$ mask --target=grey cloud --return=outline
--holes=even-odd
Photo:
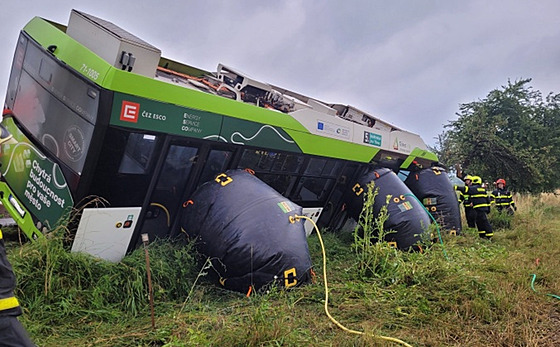
[[[108,1],[29,1],[5,3],[2,14],[4,51],[0,57],[0,87],[5,88],[18,31],[35,15],[66,23],[72,7],[109,20],[160,48],[166,57],[209,70],[214,70],[219,62],[233,66],[257,79],[326,101],[351,104],[398,126],[419,133],[430,145],[446,123],[454,118],[459,104],[485,97],[489,91],[507,83],[508,79],[533,78],[533,85],[545,93],[552,91],[559,92],[560,76],[557,72],[560,55],[560,3],[555,0],[530,1],[436,0],[419,2],[406,0],[388,2],[376,0],[334,1],[309,1],[303,0],[270,2],[259,0],[237,1]]]

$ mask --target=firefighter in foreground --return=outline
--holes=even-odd
[[[487,192],[482,186],[482,179],[478,176],[471,176],[472,184],[463,187],[455,186],[455,189],[459,190],[463,194],[467,194],[469,198],[472,207],[476,214],[476,225],[480,237],[490,239],[493,237],[493,231],[486,215],[490,212],[490,198]]]
[[[5,347],[22,347],[35,346],[29,337],[25,329],[16,317],[22,314],[22,310],[17,299],[15,297],[13,292],[16,284],[16,279],[10,263],[8,261],[2,232],[0,229],[0,346]]]
[[[464,193],[459,190],[459,201],[462,202],[464,209],[468,227],[471,228],[475,228],[476,218],[476,212],[473,208],[468,193]],[[464,181],[466,186],[472,186],[472,175],[465,175]]]
[[[513,214],[516,209],[515,203],[512,198],[512,195],[510,191],[506,190],[506,181],[500,177],[496,182],[497,189],[491,193],[491,203],[496,207],[499,212],[505,212],[509,214]]]

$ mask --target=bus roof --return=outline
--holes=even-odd
[[[372,160],[381,151],[405,158],[412,155],[420,155],[425,162],[437,162],[437,156],[430,152],[419,135],[406,131],[350,105],[328,103],[289,90],[256,80],[232,67],[219,64],[216,72],[210,72],[162,57],[159,49],[110,22],[73,9],[65,33],[63,24],[54,25],[42,18],[35,18],[23,29],[40,44],[46,48],[55,41],[65,48],[52,51],[55,56],[95,83],[109,90],[255,122],[265,123],[280,127],[290,135],[306,153],[321,155],[327,151],[324,147],[329,147],[330,156],[365,162]]]

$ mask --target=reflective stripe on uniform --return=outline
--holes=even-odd
[[[20,305],[19,304],[18,300],[14,297],[9,297],[7,298],[0,298],[0,311],[6,310],[18,307]]]
[[[498,189],[498,190],[493,191],[490,196],[491,198],[491,203],[497,207],[502,208],[506,208],[513,205],[514,203],[511,192],[510,191],[502,190]]]
[[[459,192],[459,201],[463,203],[463,205],[470,205],[470,201],[469,200],[470,196],[469,195],[464,193],[460,191]]]
[[[14,297],[9,297],[5,298],[0,298],[0,311],[2,311],[12,309],[20,306],[18,300]],[[2,232],[0,229],[0,240],[4,239],[3,238]]]
[[[510,195],[497,195],[491,194],[491,197],[496,198],[508,199],[512,198],[512,197],[511,193]]]

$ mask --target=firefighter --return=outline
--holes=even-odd
[[[459,199],[462,203],[464,208],[468,227],[471,228],[475,228],[476,218],[476,213],[472,207],[471,201],[470,201],[468,193],[465,193],[459,190]],[[471,186],[472,182],[472,175],[465,175],[464,181],[466,186]]]
[[[505,212],[509,214],[513,214],[516,209],[515,203],[512,198],[512,195],[510,191],[506,190],[506,181],[500,177],[496,182],[497,189],[491,193],[491,204],[495,206],[499,212]]]
[[[19,321],[17,317],[22,314],[22,310],[17,300],[14,296],[14,289],[17,282],[10,263],[8,261],[2,233],[0,229],[0,346],[11,347],[27,347],[36,346],[30,339],[26,330]]]
[[[482,186],[482,179],[478,176],[471,176],[471,185],[467,185],[463,187],[457,187],[455,188],[464,194],[468,194],[471,205],[476,214],[476,218],[475,223],[480,237],[490,239],[493,237],[493,231],[486,215],[490,212],[490,198],[486,190]]]

